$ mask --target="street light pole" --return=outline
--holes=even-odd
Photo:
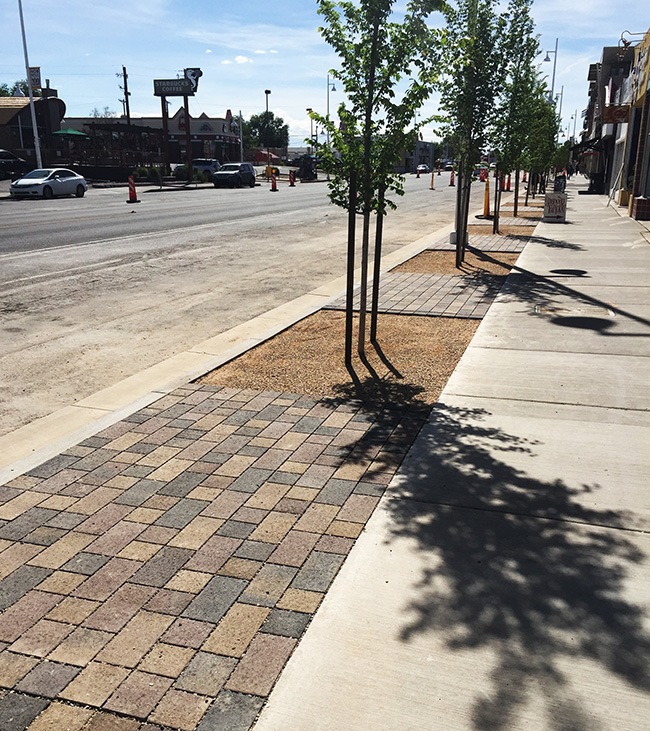
[[[330,82],[330,77],[327,73],[327,110],[326,108],[327,116],[327,120],[328,124],[329,124],[330,104],[330,88],[332,92],[336,92],[336,88],[334,82]],[[327,135],[326,139],[328,148],[329,150],[330,138],[329,127],[328,125],[327,131]],[[328,164],[327,178],[328,182],[330,179],[329,166]]]
[[[312,147],[314,134],[313,129],[313,119],[311,118],[312,108],[306,108],[306,111],[310,117],[310,144],[308,148],[308,153],[311,157],[312,151]]]
[[[271,94],[271,90],[267,89],[265,90],[266,106],[266,116],[265,120],[267,149],[267,169],[266,171],[267,179],[269,178],[270,166],[270,149],[268,128],[269,124],[269,95]]]
[[[38,168],[42,168],[42,161],[39,137],[35,111],[34,98],[29,63],[26,39],[22,6],[22,0],[18,0],[19,13],[22,37],[24,53],[25,65],[29,94],[31,118],[36,159]]]
[[[558,45],[558,38],[556,38],[555,45],[555,50],[546,52],[546,57],[543,62],[550,62],[549,54],[552,53],[554,54],[551,89],[549,97],[549,101],[553,103],[554,99],[554,88],[556,68]]]

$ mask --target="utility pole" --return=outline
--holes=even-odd
[[[24,53],[25,66],[27,79],[30,104],[33,138],[36,159],[38,168],[43,168],[39,137],[34,102],[34,96],[29,63],[24,23],[22,4],[21,0],[18,0],[19,14]]]
[[[130,112],[129,99],[130,93],[128,90],[128,76],[127,71],[125,65],[122,68],[122,74],[117,73],[116,76],[119,77],[121,76],[123,80],[123,86],[118,87],[124,91],[124,99],[120,100],[124,106],[124,110],[128,126],[131,122],[130,117]]]

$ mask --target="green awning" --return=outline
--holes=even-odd
[[[89,140],[90,138],[86,133],[70,128],[65,128],[54,132],[51,134],[59,136],[80,137]]]

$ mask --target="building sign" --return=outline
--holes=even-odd
[[[29,67],[29,72],[31,85],[33,90],[39,90],[42,88],[41,77],[41,71],[40,67]]]
[[[184,77],[173,79],[162,79],[154,80],[154,96],[193,96],[198,88],[198,79],[202,76],[202,72],[200,68],[186,68],[184,71]]]
[[[604,124],[608,124],[627,123],[629,118],[630,105],[610,105],[604,107],[602,122]]]
[[[544,215],[543,220],[546,222],[559,222],[564,223],[566,220],[566,215],[567,197],[566,193],[549,193],[551,192],[545,194],[544,208]]]

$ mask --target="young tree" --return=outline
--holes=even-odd
[[[504,76],[501,94],[496,101],[494,123],[492,127],[491,148],[497,160],[496,177],[498,182],[502,174],[508,174],[513,170],[517,171],[515,179],[515,206],[514,215],[517,216],[518,182],[518,171],[521,167],[532,120],[531,116],[537,76],[534,61],[539,49],[539,43],[534,34],[534,22],[530,14],[532,0],[511,0],[503,17],[506,24],[503,36],[502,50],[504,61]],[[500,184],[495,184],[495,200],[493,233],[499,233]]]
[[[502,40],[505,24],[504,18],[495,12],[496,0],[457,0],[455,6],[445,5],[447,21],[447,41],[444,67],[446,72],[442,83],[440,107],[443,113],[442,134],[452,139],[457,155],[456,265],[461,266],[467,242],[467,228],[473,167],[479,162],[488,144],[490,128],[494,118],[494,103],[502,84],[503,75]]]
[[[19,80],[14,82],[11,86],[6,83],[0,83],[0,97],[15,96],[29,96],[29,91],[28,82],[25,80]],[[34,89],[32,94],[36,97],[41,96],[41,91],[38,89]]]
[[[117,118],[117,113],[109,108],[110,107],[106,106],[101,111],[96,107],[91,111],[90,116],[94,118]]]
[[[375,212],[378,216],[375,240],[375,273],[371,340],[376,337],[376,312],[382,221],[387,209],[396,207],[386,194],[403,195],[402,178],[393,171],[401,149],[414,147],[418,129],[429,120],[415,124],[415,113],[433,90],[438,42],[437,33],[426,25],[428,16],[441,6],[441,0],[409,0],[401,20],[397,20],[394,0],[366,0],[334,2],[330,0],[318,0],[318,11],[325,21],[319,31],[341,58],[341,68],[330,72],[340,83],[347,98],[338,108],[340,124],[336,124],[326,116],[311,111],[311,117],[320,123],[328,133],[329,143],[315,143],[324,168],[330,173],[330,197],[332,202],[349,210],[352,205],[363,217],[358,351],[363,358],[365,351],[370,229],[371,214]],[[352,334],[350,315],[346,321],[346,365],[350,367]],[[350,177],[358,180],[358,193],[350,200]],[[351,287],[347,291],[347,311],[351,316],[352,296]],[[352,255],[348,260],[348,282],[355,263]],[[349,245],[348,253],[355,249]]]

